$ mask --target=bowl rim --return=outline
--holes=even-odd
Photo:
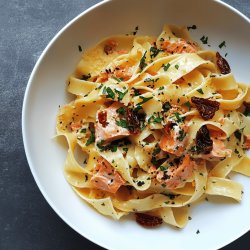
[[[37,61],[30,75],[25,91],[22,108],[22,117],[21,121],[22,129],[22,134],[23,142],[25,153],[30,170],[35,181],[40,191],[47,202],[57,215],[69,226],[76,232],[83,237],[97,245],[102,247],[108,249],[108,246],[102,242],[98,242],[93,236],[89,235],[83,235],[78,228],[69,221],[59,210],[43,188],[38,176],[36,174],[33,166],[34,166],[32,158],[29,152],[29,147],[27,137],[27,114],[27,110],[30,93],[31,86],[34,82],[35,75],[44,57],[54,42],[68,29],[78,20],[88,13],[97,8],[109,2],[116,1],[125,1],[123,0],[101,0],[101,1],[93,5],[82,12],[75,17],[67,23],[57,32],[44,49]],[[230,10],[235,14],[246,20],[250,26],[250,18],[249,18],[234,7],[226,3],[221,0],[211,0],[214,2]],[[238,233],[233,241],[221,243],[218,247],[221,248],[229,244],[238,239],[249,231],[250,231],[250,226],[247,230],[243,229],[242,232]]]

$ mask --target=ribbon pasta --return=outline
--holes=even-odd
[[[236,81],[225,59],[215,52],[202,50],[200,46],[192,40],[185,28],[166,25],[158,37],[115,36],[105,39],[84,53],[75,71],[69,78],[67,90],[76,97],[73,101],[60,108],[57,118],[57,135],[67,138],[68,148],[64,171],[66,179],[78,195],[102,214],[117,219],[130,213],[148,214],[147,221],[139,220],[140,224],[153,227],[156,216],[160,222],[183,228],[188,220],[188,205],[199,200],[206,195],[215,195],[228,197],[240,202],[243,187],[229,178],[230,172],[236,172],[250,177],[250,160],[244,151],[250,147],[250,88]]]

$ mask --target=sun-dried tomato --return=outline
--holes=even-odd
[[[145,114],[141,112],[136,111],[130,108],[127,108],[126,111],[126,119],[128,126],[128,128],[131,133],[135,133],[135,134],[140,132],[141,124],[144,123],[145,119]]]
[[[195,105],[198,110],[199,113],[201,117],[205,120],[207,120],[212,119],[215,114],[216,111],[219,110],[220,103],[216,101],[213,101],[208,99],[196,97],[192,97],[191,100]]]
[[[216,57],[217,61],[216,62],[218,67],[219,67],[221,74],[229,74],[231,71],[230,67],[226,59],[221,56],[219,52],[216,53]]]
[[[199,153],[207,154],[211,152],[213,148],[213,141],[211,140],[209,131],[206,125],[203,125],[198,131],[196,135],[196,151],[199,155]]]
[[[99,112],[98,113],[98,120],[100,124],[104,127],[106,127],[107,123],[107,112],[105,111],[101,111]]]
[[[136,218],[136,222],[141,225],[147,227],[155,227],[163,223],[163,222],[162,218],[156,217],[158,216],[153,216],[148,214],[140,213],[135,213]]]

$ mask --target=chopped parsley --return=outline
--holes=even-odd
[[[146,50],[142,57],[140,61],[139,68],[140,66],[141,71],[147,66],[146,61],[145,63],[146,59],[146,55],[147,51]]]
[[[175,67],[178,71],[179,68],[179,65],[175,65]]]
[[[171,104],[168,102],[167,102],[163,104],[163,108],[164,112],[166,112],[170,110],[171,108]]]
[[[219,44],[219,48],[222,49],[222,47],[226,47],[226,42],[224,40],[223,42]]]
[[[139,97],[143,100],[141,102],[137,103],[136,107],[137,106],[141,105],[152,99],[154,97],[145,97],[141,96]]]
[[[161,90],[165,89],[164,88],[164,86],[162,86],[158,89]]]
[[[182,118],[178,112],[175,112],[174,114],[176,118],[178,123],[183,122],[184,119]]]
[[[154,83],[158,81],[160,79],[158,78],[154,79],[150,78],[146,78],[145,77],[144,82],[150,82]]]
[[[123,78],[111,77],[118,82],[120,82],[124,80]]]
[[[151,47],[150,50],[150,57],[153,58],[157,56],[161,50],[160,50],[155,47]]]
[[[126,111],[124,107],[121,107],[117,109],[116,112],[117,113],[123,115],[125,115]]]
[[[179,137],[178,135],[177,140],[182,141],[183,141],[186,135],[185,131],[182,129],[179,131]]]
[[[126,120],[122,119],[120,121],[116,121],[116,124],[121,127],[124,128],[128,128],[128,125]]]
[[[87,141],[85,145],[88,146],[93,143],[95,142],[95,136],[93,132],[91,132],[91,134]]]
[[[80,131],[80,133],[86,133],[87,129],[86,128],[82,128]]]
[[[195,90],[201,94],[204,94],[203,90],[202,89],[202,88]]]
[[[164,166],[159,166],[159,169],[162,171],[164,171],[168,169]]]
[[[163,64],[163,67],[164,71],[167,71],[171,65],[170,63],[165,64],[167,65]]]
[[[199,39],[201,40],[203,44],[207,44],[208,42],[208,37],[206,36],[207,37],[203,36]]]
[[[111,88],[110,87],[106,87],[106,85],[103,89],[103,93],[104,95],[105,93],[107,98],[115,99],[115,94]]]
[[[183,104],[188,107],[190,111],[191,107],[191,103],[188,101]]]
[[[118,95],[118,101],[121,101],[128,92],[128,90],[127,90],[124,92],[118,91],[120,90],[115,89],[115,91]]]

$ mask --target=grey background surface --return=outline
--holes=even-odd
[[[0,224],[0,250],[55,249],[102,249],[81,236],[74,231],[59,218],[48,204],[41,194],[30,172],[24,152],[21,130],[21,111],[24,94],[28,79],[37,59],[47,44],[64,25],[78,14],[99,1],[95,0],[6,0],[0,0],[0,93],[1,97],[0,114]],[[250,18],[250,0],[224,0],[246,15]],[[249,249],[250,232],[225,248],[225,250],[234,249]]]

